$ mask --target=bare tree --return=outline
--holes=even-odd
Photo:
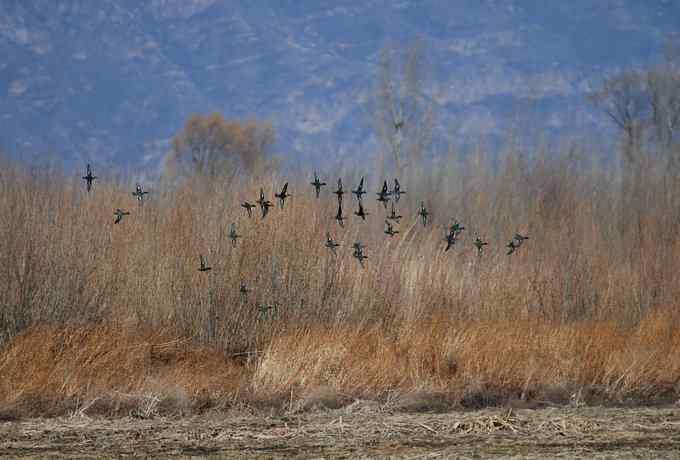
[[[652,110],[652,124],[654,128],[656,140],[662,148],[669,148],[677,139],[680,128],[680,70],[671,62],[667,61],[647,72],[647,86],[649,103]]]
[[[643,70],[625,71],[605,79],[600,88],[589,96],[591,101],[600,108],[623,133],[622,152],[622,201],[624,226],[630,221],[625,217],[630,209],[640,210],[651,204],[647,185],[661,180],[665,193],[666,206],[672,206],[671,202],[677,194],[677,179],[680,175],[680,47],[671,40],[666,47],[664,62]],[[638,233],[641,233],[641,220],[638,212]]]
[[[431,144],[434,122],[434,106],[425,93],[427,67],[424,56],[422,41],[417,39],[403,53],[391,47],[384,48],[381,53],[378,72],[375,107],[375,126],[376,132],[390,156],[397,175],[401,176],[406,167],[418,164]]]
[[[649,108],[648,101],[648,96],[646,91],[644,74],[637,71],[627,71],[606,79],[598,90],[590,94],[590,100],[604,111],[615,125],[621,129],[624,135],[624,143],[622,151],[625,160],[630,164],[634,164],[640,161],[639,156],[645,122]]]

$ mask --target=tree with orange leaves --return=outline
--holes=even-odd
[[[250,174],[255,172],[264,165],[271,147],[275,141],[275,131],[270,123],[253,120],[226,120],[219,112],[206,115],[195,114],[190,117],[181,131],[173,137],[170,159],[177,172],[191,173],[208,176],[217,176],[229,173],[240,172]]]

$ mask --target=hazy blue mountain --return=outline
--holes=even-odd
[[[322,158],[326,155],[356,155],[374,150],[370,111],[378,55],[383,45],[422,36],[433,72],[429,92],[439,107],[438,130],[462,140],[503,133],[513,112],[529,108],[540,126],[556,131],[595,126],[600,122],[584,101],[583,94],[603,73],[656,60],[666,37],[680,27],[680,2],[669,0],[572,0],[563,2],[539,0],[121,0],[0,0],[0,147],[22,155],[54,153],[68,162],[92,161],[99,164],[154,166],[167,148],[167,142],[191,112],[221,111],[228,117],[260,117],[272,120],[279,134],[278,150],[297,158]]]

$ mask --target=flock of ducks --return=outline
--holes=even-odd
[[[403,217],[397,210],[396,205],[407,192],[403,188],[396,177],[391,191],[386,179],[381,188],[376,194],[376,200],[382,204],[386,212],[384,233],[391,238],[396,236],[400,233],[396,226]],[[260,188],[259,198],[252,203],[246,200],[240,204],[249,218],[253,218],[253,210],[259,207],[262,219],[266,218],[274,204],[265,197],[264,189]],[[443,239],[446,243],[444,251],[448,251],[460,241],[460,237],[465,228],[460,222],[454,219],[449,226]],[[369,214],[364,205],[364,197],[367,193],[363,176],[357,187],[350,193],[356,197],[358,207],[353,214],[365,221]],[[344,227],[344,222],[347,218],[343,213],[343,198],[345,194],[342,179],[338,179],[336,191],[331,192],[337,196],[337,211],[334,217],[340,227]],[[365,253],[366,246],[360,241],[352,243],[353,255],[363,269],[365,260],[369,258]],[[529,237],[516,233],[506,245],[508,255],[515,253]],[[278,202],[280,209],[284,209],[286,200],[293,195],[288,192],[288,183],[285,183],[280,192],[273,195]],[[417,215],[424,227],[430,223],[431,214],[422,200]],[[87,193],[91,191],[94,181],[98,178],[93,174],[90,164],[86,165],[86,175],[81,177],[85,181]],[[234,248],[242,236],[237,233],[236,223],[231,223],[227,235]],[[337,250],[340,244],[333,239],[330,232],[327,232],[325,246],[333,255],[337,255]],[[322,182],[315,170],[312,184],[316,196],[319,200],[322,188],[328,185]],[[136,184],[135,191],[131,193],[142,205],[145,197],[150,192],[143,190],[142,185]],[[490,244],[477,235],[473,241],[479,256],[482,255],[484,247]],[[117,208],[114,212],[114,224],[119,224],[130,212]],[[206,272],[212,270],[204,256],[199,255],[200,265],[197,271]],[[250,291],[244,282],[241,282],[239,291],[242,299],[246,299]],[[276,306],[259,306],[261,315],[266,315],[269,310],[276,310]],[[388,202],[391,208],[388,213]]]

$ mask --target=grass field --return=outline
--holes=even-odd
[[[680,327],[678,321],[680,290],[680,191],[677,185],[652,172],[630,189],[617,171],[598,168],[587,153],[526,156],[508,152],[497,168],[478,155],[454,159],[411,173],[400,181],[407,193],[399,204],[402,220],[393,239],[383,233],[385,212],[370,194],[365,198],[370,215],[367,223],[352,215],[356,200],[345,195],[347,225],[342,229],[332,220],[337,208],[330,184],[317,201],[306,173],[290,179],[276,176],[231,180],[189,180],[177,186],[158,184],[141,207],[131,195],[135,185],[99,178],[88,195],[77,173],[71,178],[47,168],[33,170],[5,163],[0,176],[0,415],[7,419],[35,416],[100,415],[172,416],[231,410],[283,412],[313,406],[340,408],[362,399],[386,404],[399,400],[410,410],[469,408],[513,404],[667,403],[678,399],[680,371]],[[289,179],[292,196],[284,210],[272,209],[267,219],[248,218],[239,203],[256,199],[261,186],[273,202],[273,190]],[[453,216],[467,226],[460,243],[444,253],[444,227]],[[504,246],[516,231],[531,237],[514,255],[506,256]],[[367,245],[365,269],[351,257],[351,245],[357,238]],[[433,211],[434,223],[424,228],[415,216],[421,199]],[[335,257],[324,246],[326,230],[342,244]],[[234,221],[242,237],[233,249],[226,233]],[[477,234],[490,242],[480,257],[471,243]],[[115,207],[132,212],[119,225],[112,224]],[[345,173],[346,190],[355,186],[361,174]],[[198,272],[199,254],[206,256],[212,271]],[[253,290],[245,300],[238,294],[241,280]],[[369,180],[369,193],[374,193],[383,180]],[[258,305],[278,306],[261,315]],[[333,185],[338,176],[323,177]]]

